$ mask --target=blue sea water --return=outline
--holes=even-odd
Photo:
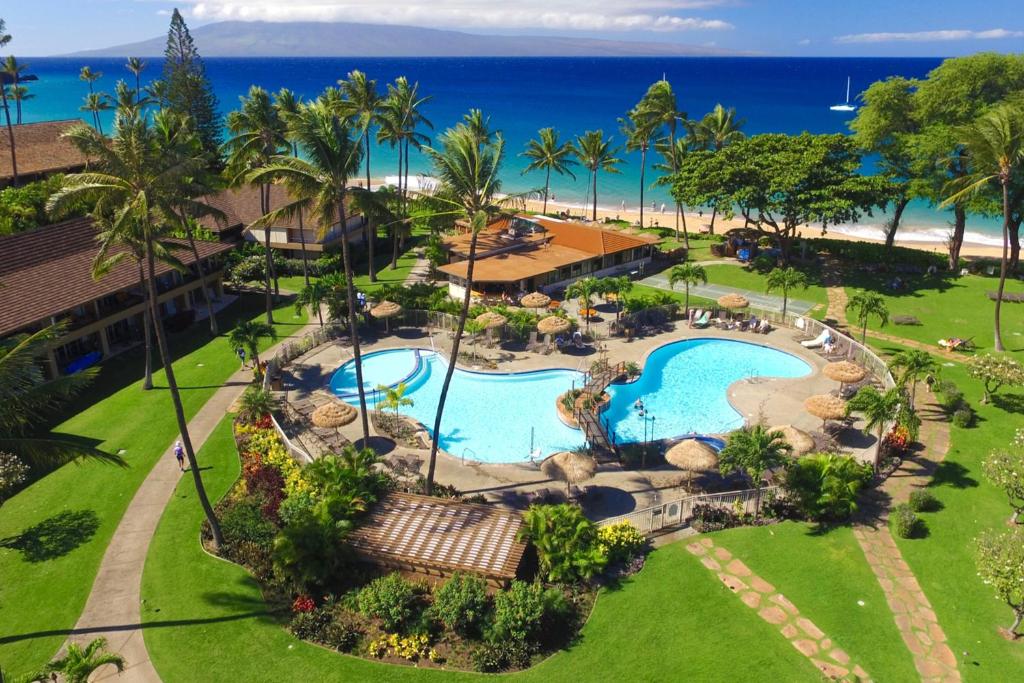
[[[923,77],[942,60],[932,58],[346,58],[243,59],[207,58],[207,71],[224,112],[234,108],[252,83],[273,91],[285,86],[310,99],[355,68],[377,79],[380,88],[400,74],[420,83],[421,92],[432,97],[423,110],[438,132],[453,124],[471,107],[483,109],[508,142],[503,182],[505,191],[521,191],[543,186],[543,174],[521,175],[526,161],[518,154],[539,128],[553,125],[564,138],[598,128],[622,141],[616,121],[643,95],[649,84],[665,75],[674,85],[681,109],[695,119],[719,103],[734,108],[746,121],[745,132],[823,133],[848,132],[847,124],[854,114],[830,111],[828,106],[843,101],[848,76],[854,93],[887,76]],[[25,58],[40,81],[29,85],[37,98],[25,103],[24,121],[77,117],[87,86],[77,78],[83,64],[105,73],[95,87],[111,92],[117,79],[133,80],[120,58]],[[622,174],[599,176],[598,204],[614,208],[624,202],[635,209],[638,199],[640,154],[623,152]],[[910,207],[904,219],[905,227],[933,240],[943,238],[950,215],[919,203]],[[587,193],[586,174],[577,174],[577,179],[555,177],[551,188],[559,201],[582,202]],[[373,153],[373,177],[396,173],[397,154],[386,146]],[[985,241],[999,234],[996,221],[972,218],[969,228],[975,241]],[[667,192],[661,187],[648,190],[648,201],[670,203]],[[863,220],[860,230],[878,229],[883,219],[879,216]],[[152,58],[145,78],[158,78],[161,59]],[[411,159],[412,171],[430,171],[419,154]]]

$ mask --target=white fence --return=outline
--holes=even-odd
[[[598,525],[603,527],[625,522],[629,523],[643,533],[649,535],[666,528],[682,526],[691,515],[694,507],[698,505],[709,505],[734,509],[739,507],[741,512],[751,514],[755,513],[759,500],[762,507],[775,496],[781,495],[781,489],[776,486],[753,489],[696,495],[673,500],[637,511],[599,521]]]

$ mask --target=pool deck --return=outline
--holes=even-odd
[[[507,373],[546,369],[585,370],[602,355],[611,363],[630,360],[641,365],[654,349],[677,340],[700,338],[719,338],[760,344],[791,353],[811,364],[812,372],[807,376],[789,379],[756,377],[732,383],[727,392],[730,403],[750,424],[762,419],[769,425],[790,424],[810,432],[820,431],[821,421],[805,412],[803,402],[809,396],[833,391],[839,386],[820,372],[828,360],[799,344],[799,332],[785,327],[764,335],[714,329],[690,329],[680,320],[673,331],[627,341],[620,338],[602,341],[603,350],[577,355],[554,352],[547,355],[506,346],[487,348],[483,342],[476,347],[480,362],[464,369]],[[564,484],[546,478],[535,463],[492,464],[470,461],[439,451],[435,480],[454,486],[465,494],[481,493],[494,500],[516,505],[524,504],[523,495],[543,489],[565,492]],[[616,464],[602,464],[596,476],[586,484],[599,487],[603,493],[596,504],[584,507],[593,518],[613,516],[685,496],[685,473],[668,465],[640,470],[627,470]],[[319,347],[292,362],[286,382],[289,400],[297,400],[327,386],[334,371],[352,358],[350,345],[342,340]],[[380,338],[364,338],[362,353],[405,347],[431,348],[431,338],[424,330],[408,328]],[[860,422],[837,435],[842,447],[864,461],[870,461],[874,440],[859,431]],[[419,460],[421,473],[426,473],[429,451],[396,446],[383,457]],[[434,331],[433,344],[446,354],[450,343],[446,333]],[[358,420],[341,430],[352,442],[362,438]],[[493,362],[497,369],[488,369],[489,362]],[[461,349],[470,351],[465,341]]]

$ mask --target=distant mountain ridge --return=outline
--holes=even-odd
[[[454,31],[405,26],[334,22],[304,22],[284,23],[225,21],[197,27],[190,31],[203,57],[476,57],[691,56],[719,56],[743,54],[722,49],[682,44],[632,42],[565,37],[484,35]],[[68,56],[125,57],[130,56],[149,57],[163,55],[166,39],[162,36],[144,41],[72,53]]]

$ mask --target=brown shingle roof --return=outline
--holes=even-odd
[[[0,238],[0,337],[44,319],[61,314],[80,305],[138,284],[138,271],[134,262],[128,259],[120,263],[98,281],[92,278],[92,261],[97,252],[96,233],[90,218],[76,218],[56,224]],[[200,258],[206,258],[231,250],[231,244],[197,241]],[[190,248],[176,251],[175,256],[186,265],[195,263]],[[158,276],[171,270],[168,265],[157,264]],[[172,240],[184,246],[188,243],[183,240]]]
[[[379,501],[359,527],[348,536],[347,541],[361,558],[386,565],[405,564],[420,568],[431,568],[447,572],[466,571],[501,580],[514,579],[526,546],[515,538],[522,524],[522,517],[516,512],[492,506],[472,504],[411,494],[390,493]]]
[[[477,260],[474,269],[474,282],[514,282],[550,272],[561,267],[595,258],[593,254],[560,245],[550,243],[538,248],[522,251],[507,252],[490,256]],[[465,279],[469,262],[465,260],[438,267],[440,271],[453,276]]]
[[[658,242],[660,238],[647,234],[628,234],[614,230],[572,222],[558,221],[536,217],[531,219],[543,226],[552,236],[553,243],[574,248],[596,255],[607,255]]]
[[[203,226],[212,231],[218,232],[235,228],[249,226],[263,215],[260,208],[259,187],[252,185],[244,185],[236,188],[226,189],[216,194],[203,198],[207,203],[225,214],[225,219],[216,220],[211,217],[204,217],[200,221]],[[274,210],[282,207],[291,201],[286,189],[280,185],[270,185],[270,209]],[[286,228],[299,228],[298,216],[290,218],[285,218],[275,223],[273,227]],[[302,216],[303,224],[307,230],[315,229],[315,220],[311,218],[308,211],[304,211]],[[351,202],[346,200],[346,210],[351,211]]]
[[[88,160],[74,146],[61,135],[72,126],[82,122],[78,120],[62,120],[25,124],[13,126],[19,175],[30,176],[65,171],[72,171],[83,168]],[[0,137],[0,183],[11,180],[13,175],[10,154],[10,144],[6,130]]]

